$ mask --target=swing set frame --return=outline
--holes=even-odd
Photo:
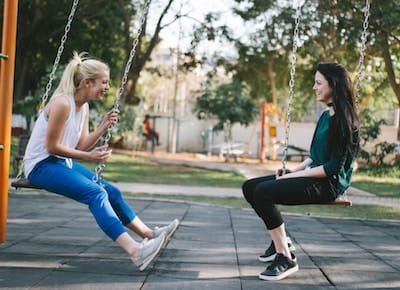
[[[12,105],[16,42],[18,0],[4,0],[3,13],[2,47],[0,53],[0,82],[1,86],[0,111],[0,115],[3,116],[0,120],[0,162],[2,169],[0,172],[0,245],[6,241],[6,230],[8,203],[9,171],[11,139]],[[289,91],[289,101],[287,115],[287,122],[284,155],[282,160],[283,168],[285,171],[290,121],[290,112],[293,95],[297,42],[298,31],[301,15],[301,6],[299,2],[296,9],[295,26],[293,42],[292,59],[290,74]],[[43,109],[47,100],[58,63],[62,54],[73,17],[78,4],[79,0],[74,0],[68,20],[57,54],[45,93],[42,98],[39,111]],[[135,54],[138,43],[138,36],[141,32],[150,3],[150,0],[146,0],[137,35],[135,39],[127,62],[119,91],[114,104],[114,108],[118,110],[119,104],[119,100],[123,93],[132,61]],[[364,53],[366,46],[367,30],[370,4],[370,0],[366,0],[364,15],[363,32],[361,38],[361,43],[358,77],[356,100],[357,107],[358,105],[359,96],[364,65]],[[93,181],[101,184],[101,174],[106,164],[98,164],[95,171],[96,175]],[[339,199],[327,204],[351,206],[351,201],[342,199]],[[37,189],[26,180],[20,179],[18,187],[32,188]],[[111,129],[110,127],[105,136],[105,143],[107,146],[111,136]]]
[[[3,46],[0,55],[0,66],[1,70],[0,81],[2,85],[3,96],[0,100],[0,112],[4,119],[0,118],[0,127],[0,164],[2,164],[3,169],[0,173],[0,245],[6,241],[6,230],[8,203],[9,173],[9,164],[10,160],[12,107],[14,71],[16,39],[18,0],[5,0],[4,4],[3,31]],[[49,78],[44,95],[43,95],[39,106],[38,115],[44,108],[48,99],[55,73],[59,63],[75,13],[80,0],[73,0],[73,2],[64,31]],[[128,74],[136,52],[136,48],[139,42],[139,37],[143,28],[149,8],[151,0],[145,0],[139,26],[136,32],[136,36],[133,42],[119,90],[114,103],[114,109],[119,109],[119,101],[123,94],[128,78]],[[41,189],[29,183],[26,178],[22,178],[23,170],[21,165],[16,181],[11,184],[17,188],[22,188]],[[93,181],[101,185],[101,175],[102,171],[105,167],[105,163],[99,163],[96,167]],[[109,127],[104,138],[104,144],[108,145],[113,127]],[[3,66],[3,60],[8,61]]]

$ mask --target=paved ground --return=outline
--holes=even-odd
[[[276,282],[261,281],[256,276],[265,268],[265,264],[258,262],[257,256],[264,251],[269,242],[264,227],[251,210],[235,209],[181,202],[128,199],[142,219],[152,226],[164,224],[177,216],[182,222],[176,233],[154,264],[146,272],[139,272],[121,250],[100,231],[85,207],[70,200],[47,193],[10,193],[8,229],[8,241],[0,247],[0,289],[154,289],[203,289],[241,289],[246,290],[269,289],[400,289],[400,222],[390,221],[383,222],[342,219],[333,219],[291,215],[285,217],[289,234],[295,242],[300,271],[282,281]]]
[[[0,249],[0,289],[172,289],[236,289],[241,290],[274,289],[400,289],[400,221],[377,221],[322,218],[294,215],[285,215],[288,233],[294,242],[301,270],[283,281],[269,282],[259,280],[258,275],[267,265],[257,261],[257,256],[264,251],[270,241],[259,218],[250,209],[236,209],[184,202],[137,199],[129,198],[129,202],[143,220],[151,226],[163,225],[177,216],[182,222],[176,233],[156,261],[146,272],[139,272],[122,251],[99,230],[85,206],[50,193],[26,190],[17,192],[10,190],[7,241]],[[266,170],[263,166],[251,166],[253,174],[255,169]],[[195,193],[205,189],[188,188]],[[358,193],[362,196],[373,198],[366,193]],[[224,189],[214,189],[223,195]],[[150,189],[142,184],[143,192]],[[164,187],[171,192],[177,188]]]

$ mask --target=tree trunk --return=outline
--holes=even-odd
[[[389,82],[397,98],[399,106],[400,106],[400,84],[396,81],[396,77],[395,72],[393,68],[393,63],[391,57],[389,45],[387,32],[383,30],[381,30],[380,35],[379,35],[381,40],[383,57],[385,64],[385,68],[388,76]],[[399,141],[400,137],[400,127],[398,127],[397,138]]]
[[[140,73],[143,69],[146,63],[149,59],[154,49],[159,42],[159,35],[161,30],[167,26],[162,26],[162,21],[165,16],[169,10],[174,0],[169,0],[160,15],[153,35],[151,37],[149,44],[145,47],[143,47],[143,43],[146,36],[147,16],[149,15],[145,15],[145,21],[144,21],[141,35],[139,35],[138,44],[136,48],[136,51],[128,77],[129,81],[125,89],[125,93],[123,97],[124,103],[129,104],[138,104],[139,99],[136,95],[137,82],[140,76]],[[126,55],[129,55],[131,48],[126,48]],[[129,33],[126,39],[131,39]],[[174,21],[180,17],[181,16],[176,16]]]

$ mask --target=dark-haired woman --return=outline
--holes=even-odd
[[[352,83],[348,73],[342,65],[335,63],[320,63],[316,70],[313,89],[319,102],[326,104],[327,108],[319,118],[313,137],[310,149],[310,156],[295,168],[289,170],[283,175],[282,170],[278,170],[276,175],[266,176],[247,180],[242,187],[244,196],[265,224],[272,239],[271,244],[264,254],[258,258],[262,261],[273,261],[264,271],[258,277],[264,280],[280,280],[294,273],[299,269],[291,242],[286,236],[285,225],[276,204],[290,205],[313,204],[320,204],[332,201],[344,193],[350,185],[355,157],[358,151],[359,139],[359,123],[355,105]]]

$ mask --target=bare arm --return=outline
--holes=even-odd
[[[291,169],[285,168],[285,174],[292,173],[290,172],[295,172],[306,169],[312,162],[312,159],[310,158],[308,158],[303,161],[303,162],[293,169]],[[281,168],[276,171],[276,175],[277,177],[282,176],[283,172],[283,169]]]
[[[293,169],[292,168],[291,172],[295,172],[306,169],[312,162],[312,159],[310,158],[306,158],[303,162]]]
[[[327,176],[322,165],[312,168],[306,169],[304,169],[293,172],[291,172],[281,176],[277,176],[277,179],[291,178],[300,177],[307,177],[322,178]]]
[[[111,154],[111,152],[104,150],[105,148],[98,147],[88,152],[66,146],[61,143],[64,132],[64,127],[70,112],[70,105],[68,99],[63,97],[58,97],[51,101],[46,109],[48,117],[48,125],[46,133],[46,149],[50,154],[62,156],[69,158],[77,159],[95,162],[104,162]]]
[[[87,115],[80,139],[76,149],[86,151],[93,147],[96,143],[103,135],[107,131],[109,127],[115,126],[118,121],[118,116],[119,112],[115,109],[113,109],[107,112],[99,126],[93,132],[89,133],[89,116]]]

